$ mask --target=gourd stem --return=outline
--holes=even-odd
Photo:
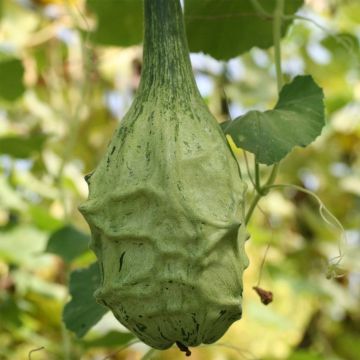
[[[159,91],[166,87],[167,94],[164,98],[174,98],[186,94],[194,96],[194,92],[198,93],[191,67],[182,10],[179,0],[144,0],[144,42],[143,67],[139,91],[145,94],[159,98]]]

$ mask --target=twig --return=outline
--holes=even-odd
[[[43,350],[46,348],[43,346],[41,347],[40,347],[30,350],[28,354],[28,359],[31,360],[32,358],[32,353]]]

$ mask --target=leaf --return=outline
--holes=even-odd
[[[341,358],[349,360],[358,360],[359,355],[360,351],[360,344],[358,340],[358,330],[359,329],[355,328],[352,333],[349,331],[338,333],[333,339],[333,345],[339,355],[342,354]],[[309,359],[312,360],[324,360],[320,358],[321,359]],[[304,360],[302,359],[295,359],[290,360]]]
[[[291,83],[284,86],[280,93],[279,99],[274,109],[263,112],[255,111],[251,111],[246,114],[235,119],[225,128],[224,132],[232,137],[237,146],[255,154],[257,161],[264,164],[269,165],[279,162],[283,158],[296,146],[306,147],[320,135],[325,122],[324,108],[323,99],[324,97],[322,89],[315,83],[311,76],[297,76]]]
[[[190,50],[194,52],[205,52],[218,59],[229,59],[245,52],[255,46],[263,48],[267,48],[273,45],[272,32],[272,20],[262,15],[254,8],[251,0],[185,0],[185,20]],[[142,0],[107,1],[89,0],[87,5],[97,16],[97,28],[92,37],[95,42],[102,45],[127,46],[138,44],[142,42],[143,32],[143,17]],[[303,4],[303,0],[286,1],[285,8],[286,15],[292,15]],[[276,0],[261,0],[260,2],[266,12],[270,13],[274,11]],[[283,36],[291,22],[287,20],[282,30]]]
[[[143,11],[142,0],[103,1],[95,0],[88,0],[88,6],[97,16],[98,21],[96,30],[92,37],[94,41],[102,45],[129,46],[141,43],[143,36]]]
[[[225,121],[224,121],[220,123],[219,124],[222,130],[225,131],[225,130],[229,124],[231,124],[232,121],[231,120],[227,120]]]
[[[63,320],[67,328],[72,331],[75,332],[78,337],[84,336],[92,326],[94,326],[103,316],[108,310],[103,306],[97,303],[92,295],[100,283],[100,274],[97,261],[87,268],[76,270],[71,273],[70,278],[70,289],[71,301],[65,305],[63,313]]]
[[[209,54],[217,59],[227,60],[245,52],[254,47],[267,48],[273,45],[272,28],[272,19],[263,15],[255,8],[251,0],[185,0],[185,21],[189,43],[190,51],[195,52],[203,52]],[[286,15],[293,15],[303,3],[302,0],[285,1],[285,11]],[[272,14],[275,8],[276,0],[262,0],[258,1],[267,13]],[[285,35],[287,29],[291,21],[286,21],[282,29],[282,35]]]
[[[292,354],[288,357],[288,360],[321,360],[325,359],[322,357],[322,355],[316,353],[310,350],[309,351],[305,350],[298,350]]]
[[[0,62],[0,98],[4,99],[8,101],[14,101],[22,95],[25,90],[23,83],[24,68],[20,60],[16,59],[7,59]]]
[[[84,341],[83,344],[86,348],[101,347],[106,347],[106,348],[123,346],[123,345],[127,344],[130,340],[134,339],[134,335],[129,332],[128,332],[109,331],[107,334],[100,337],[97,337],[93,339]]]
[[[18,225],[6,231],[0,231],[0,258],[5,259],[6,262],[13,264],[22,264],[27,263],[44,250],[46,243],[46,238],[45,234],[34,227],[23,225]]]
[[[34,134],[26,137],[14,136],[6,136],[0,138],[0,154],[6,154],[16,158],[28,158],[32,156],[35,152],[40,152],[47,138],[45,134]],[[1,84],[1,78],[0,81]]]
[[[27,212],[28,210],[29,215],[31,215],[32,223],[38,228],[42,230],[49,231],[54,231],[58,229],[63,225],[63,221],[60,220],[51,215],[51,214],[47,208],[39,205],[32,205],[28,208]]]
[[[21,314],[22,312],[14,298],[12,297],[5,296],[5,292],[4,290],[6,289],[1,288],[1,291],[4,291],[3,293],[2,300],[0,303],[0,311],[2,319],[2,328],[4,327],[8,327],[12,328],[15,327],[19,328],[23,326],[23,322]]]
[[[19,211],[24,211],[24,212],[28,211],[28,207],[26,201],[22,197],[20,193],[16,188],[17,187],[10,186],[8,177],[4,177],[3,174],[0,178],[0,207],[3,209],[9,209]]]
[[[76,258],[89,250],[90,237],[86,234],[78,230],[70,225],[71,226],[66,226],[58,230],[51,235],[48,241],[46,252],[53,253],[63,258],[65,262],[69,263]]]

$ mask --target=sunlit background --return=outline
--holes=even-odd
[[[95,167],[105,150],[113,131],[129,107],[140,79],[142,50],[140,46],[121,48],[95,45],[91,40],[91,31],[96,25],[96,14],[89,12],[83,0],[62,1],[0,0],[0,305],[0,359],[41,359],[105,359],[139,359],[150,349],[142,343],[135,343],[120,352],[127,338],[120,335],[125,331],[109,312],[82,340],[66,330],[61,320],[63,306],[68,300],[68,277],[72,270],[89,265],[95,258],[91,252],[79,249],[75,242],[79,236],[87,241],[90,231],[76,208],[87,197],[87,187],[83,177]],[[244,315],[217,344],[193,349],[192,359],[230,360],[235,359],[360,360],[360,32],[360,2],[356,0],[308,0],[298,14],[312,20],[295,20],[282,42],[282,66],[286,82],[299,74],[311,74],[324,91],[326,99],[327,125],[322,134],[308,149],[296,149],[283,161],[277,181],[302,186],[316,193],[343,225],[346,236],[322,219],[319,205],[312,197],[293,189],[272,192],[262,200],[249,226],[251,240],[246,244],[251,266],[245,271]],[[252,109],[267,110],[275,104],[277,96],[273,51],[254,48],[249,52],[227,62],[219,62],[204,54],[190,54],[199,90],[219,122],[239,116]],[[48,239],[64,226],[70,229],[60,256],[46,252]],[[267,306],[263,305],[252,287],[259,283],[262,288],[273,291],[275,301]],[[176,349],[151,354],[153,359],[181,359],[185,356]],[[244,154],[235,148],[241,167],[246,171]],[[344,256],[339,264],[333,260],[339,253],[339,246]],[[250,166],[254,160],[248,155]]]

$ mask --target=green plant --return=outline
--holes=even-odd
[[[219,339],[233,322],[241,317],[242,273],[248,262],[244,251],[245,233],[244,186],[238,165],[218,123],[208,110],[197,89],[192,72],[179,0],[145,0],[145,21],[144,62],[140,87],[130,109],[112,138],[106,154],[94,172],[88,176],[89,198],[80,208],[92,231],[91,247],[98,257],[101,271],[101,284],[95,295],[98,301],[111,309],[117,319],[146,343],[158,349],[165,349],[176,343],[183,351],[188,346],[196,346],[202,343],[211,343]]]
[[[165,349],[176,343],[181,350],[188,352],[187,346],[196,346],[202,343],[212,343],[221,337],[233,321],[241,318],[242,271],[248,266],[243,244],[246,238],[245,226],[249,221],[260,199],[274,189],[286,185],[274,185],[281,160],[296,146],[306,146],[319,136],[325,123],[323,97],[323,91],[310,76],[297,76],[289,83],[284,85],[281,63],[280,39],[283,33],[283,24],[293,17],[284,13],[285,1],[277,0],[270,13],[259,7],[260,14],[271,18],[277,83],[279,98],[274,109],[263,112],[253,111],[222,124],[223,133],[231,136],[237,146],[254,154],[254,172],[247,168],[255,193],[247,210],[245,204],[245,186],[240,170],[220,128],[202,100],[196,87],[189,60],[181,9],[178,0],[145,0],[145,23],[144,62],[141,83],[133,103],[110,143],[106,154],[95,171],[86,177],[89,187],[89,200],[79,208],[90,225],[93,239],[91,245],[99,260],[101,284],[95,294],[97,301],[112,310],[116,318],[143,341],[155,348]],[[262,164],[272,167],[267,179],[263,180],[260,172]],[[272,300],[264,299],[265,305]]]
[[[356,0],[337,1],[301,0],[182,0],[189,51],[205,53],[192,55],[193,72],[204,100],[218,122],[233,119],[223,125],[247,185],[245,211],[251,240],[245,243],[251,266],[244,272],[243,319],[235,322],[220,341],[194,349],[194,358],[217,359],[344,359],[359,360],[359,286],[357,274],[359,270],[360,176],[360,139],[359,44],[360,2]],[[116,127],[129,107],[140,79],[143,18],[142,0],[103,1],[95,0],[34,0],[22,1],[0,0],[0,345],[0,359],[59,359],[74,360],[140,358],[149,349],[132,333],[119,324],[107,307],[97,303],[93,295],[100,284],[99,264],[89,246],[89,228],[77,208],[88,194],[83,175],[96,168]],[[180,359],[184,356],[174,347],[165,351],[152,349],[143,359]],[[284,158],[291,147],[310,143],[323,125],[323,116],[308,116],[317,113],[322,114],[322,87],[327,125],[317,142],[304,150],[297,148]],[[347,239],[339,253],[337,248],[340,230]],[[332,209],[343,226],[329,227],[337,222],[326,209]],[[263,302],[272,304],[263,307],[253,289],[254,285]],[[316,126],[309,128],[308,119]]]

